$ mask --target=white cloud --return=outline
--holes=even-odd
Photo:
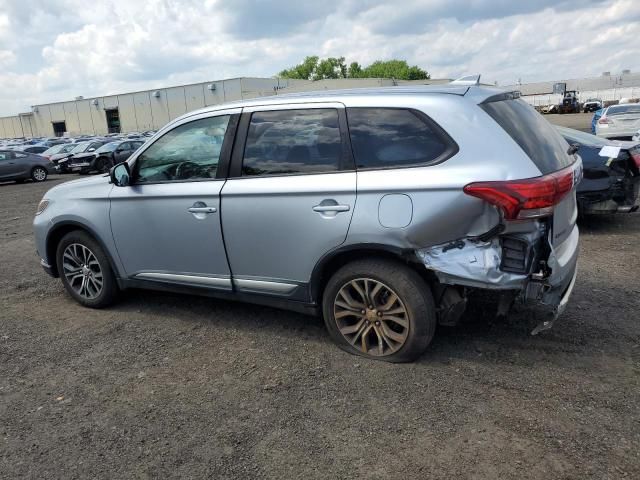
[[[95,0],[91,3],[81,0],[0,0],[0,116],[26,111],[33,104],[72,98],[78,95],[91,96],[236,76],[270,76],[312,54],[340,56],[366,64],[378,59],[403,58],[426,69],[435,77],[453,77],[467,73],[482,73],[484,78],[505,83],[595,75],[602,71],[640,68],[640,13],[634,0],[575,0],[516,2],[509,0],[408,0],[401,5],[382,0],[303,2],[296,0],[264,1],[178,0]]]

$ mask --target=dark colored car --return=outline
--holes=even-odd
[[[577,189],[577,196],[579,211],[582,215],[587,214],[603,214],[633,212],[637,210],[639,205],[638,200],[640,188],[640,142],[621,142],[609,140],[576,130],[557,126],[558,130],[568,143],[576,146],[583,163],[583,179]]]
[[[50,162],[44,157],[34,154],[18,151],[4,150],[0,150],[0,181],[7,181],[12,180],[20,182],[31,178],[34,182],[40,182],[45,181],[52,166]]]
[[[75,155],[71,161],[68,169],[73,172],[77,172],[84,174],[93,172],[104,173],[108,172],[113,165],[124,161],[145,142],[141,140],[120,140],[107,143],[100,147],[94,152]]]
[[[69,165],[73,158],[84,153],[92,153],[110,141],[107,140],[93,139],[91,140],[85,141],[73,144],[71,145],[76,145],[71,150],[63,151],[53,155],[50,159],[54,164],[57,171],[61,173],[70,173]]]

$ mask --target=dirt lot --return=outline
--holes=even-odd
[[[59,281],[47,277],[39,268],[30,226],[36,204],[46,190],[61,180],[57,178],[42,184],[0,184],[0,478],[306,478],[535,479],[640,478],[640,249],[639,244],[640,214],[590,221],[582,225],[582,248],[578,282],[567,311],[553,330],[534,338],[527,334],[532,325],[530,317],[515,317],[506,322],[490,322],[476,310],[462,326],[439,330],[429,352],[415,364],[393,365],[353,357],[331,345],[320,320],[273,309],[200,298],[144,292],[129,292],[117,307],[101,311],[86,310],[68,299]]]
[[[591,133],[591,121],[593,117],[593,113],[580,113],[576,114],[549,114],[544,116],[548,121],[554,124],[580,130]]]

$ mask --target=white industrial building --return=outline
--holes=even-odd
[[[509,85],[504,88],[515,90],[519,90],[526,101],[535,106],[560,104],[563,95],[553,94],[555,84],[564,82],[567,91],[577,91],[579,101],[583,102],[591,98],[597,98],[606,102],[618,101],[624,98],[628,99],[640,97],[640,73],[633,73],[628,70],[624,70],[619,74],[614,74],[605,71],[601,76],[577,79],[570,79],[524,84]]]
[[[159,129],[171,120],[189,111],[231,101],[292,92],[328,89],[385,86],[412,83],[429,84],[450,82],[450,80],[429,80],[410,82],[387,79],[346,79],[313,81],[270,78],[235,78],[114,95],[90,98],[78,98],[74,100],[32,106],[31,112],[9,117],[0,118],[0,138],[70,136],[83,134],[98,135],[116,132],[140,132]]]
[[[415,81],[404,81],[388,79],[343,79],[314,81],[271,78],[243,78],[220,80],[128,93],[89,98],[78,97],[74,100],[32,106],[32,111],[13,116],[0,118],[0,138],[35,137],[49,137],[58,135],[98,135],[116,132],[142,131],[159,129],[171,120],[189,111],[204,107],[236,100],[294,92],[315,90],[399,85],[404,84],[435,84],[448,83],[450,79],[435,79]],[[567,90],[578,90],[580,102],[592,97],[608,101],[640,97],[640,74],[624,71],[617,76],[606,72],[599,77],[562,80],[505,86],[506,90],[519,90],[525,100],[535,106],[557,104],[561,102],[561,95],[553,95],[554,84],[565,83]]]

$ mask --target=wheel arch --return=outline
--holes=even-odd
[[[320,259],[313,270],[309,286],[311,301],[320,304],[327,282],[336,271],[349,262],[361,259],[381,258],[393,260],[406,265],[420,275],[426,281],[430,283],[436,280],[435,276],[423,266],[416,255],[415,250],[382,244],[368,243],[362,243],[340,247],[329,252]]]
[[[46,254],[52,269],[52,273],[54,277],[59,277],[59,273],[57,267],[56,251],[58,245],[63,237],[67,234],[73,231],[82,231],[89,235],[100,245],[108,260],[113,273],[118,279],[118,271],[115,263],[108,249],[98,235],[88,226],[79,222],[71,221],[64,221],[56,224],[48,233],[46,240]]]

